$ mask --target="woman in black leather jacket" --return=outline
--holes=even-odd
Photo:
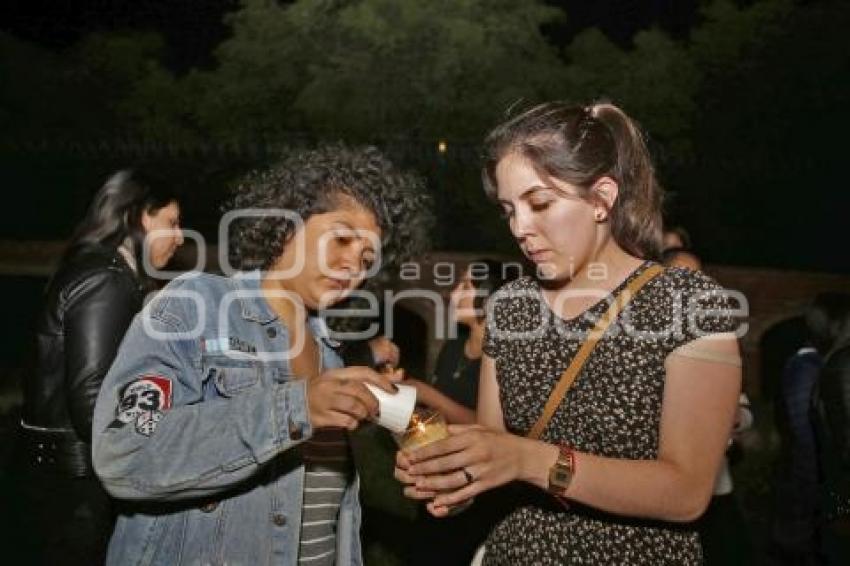
[[[124,334],[135,314],[141,309],[145,293],[153,288],[150,271],[164,267],[183,240],[179,227],[180,210],[176,195],[161,182],[152,180],[135,171],[121,171],[113,175],[97,193],[46,289],[45,305],[37,321],[38,370],[25,382],[21,451],[16,463],[20,476],[20,495],[27,506],[21,511],[25,537],[33,543],[24,562],[35,564],[100,564],[113,526],[110,502],[93,473],[91,463],[91,426],[94,404],[102,381],[111,365]]]

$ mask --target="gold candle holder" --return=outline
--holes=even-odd
[[[449,436],[446,418],[436,410],[419,408],[414,410],[407,428],[404,433],[393,435],[398,445],[404,450],[414,450],[445,438]],[[467,509],[473,502],[472,498],[462,503],[449,507],[449,515],[454,515]]]
[[[441,413],[432,409],[415,409],[405,431],[399,434],[393,434],[396,441],[401,448],[405,450],[413,450],[445,438],[449,436],[446,419]]]

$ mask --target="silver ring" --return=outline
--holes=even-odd
[[[474,482],[475,480],[472,474],[465,468],[460,468],[463,473],[467,481],[467,485],[468,485]]]

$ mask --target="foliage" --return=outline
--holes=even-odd
[[[672,190],[671,214],[690,227],[706,260],[779,265],[792,260],[843,268],[822,249],[820,259],[807,253],[825,234],[826,221],[796,244],[784,241],[767,252],[754,246],[748,256],[735,242],[757,238],[766,217],[803,229],[796,207],[784,206],[773,194],[794,198],[797,178],[816,185],[807,195],[807,216],[827,215],[836,209],[824,188],[841,178],[841,132],[847,127],[848,54],[835,46],[850,21],[850,5],[836,0],[802,3],[791,0],[710,0],[703,3],[702,20],[686,39],[674,40],[658,28],[640,31],[627,48],[621,48],[596,29],[585,29],[560,51],[548,43],[540,29],[570,15],[536,0],[299,0],[292,2],[245,0],[225,20],[232,33],[215,50],[214,66],[177,75],[165,66],[165,42],[154,33],[92,34],[68,52],[55,53],[0,34],[0,121],[6,141],[70,139],[72,143],[124,139],[143,142],[145,161],[157,161],[207,189],[207,201],[219,194],[224,181],[279,154],[282,147],[326,139],[376,143],[405,165],[415,167],[429,179],[440,216],[434,240],[443,248],[512,248],[509,239],[482,197],[477,176],[477,145],[487,129],[504,115],[544,99],[613,100],[639,119],[649,134],[663,183]],[[131,160],[135,154],[113,149],[112,153],[81,156],[99,164]],[[449,143],[446,155],[436,152],[438,139]]]
[[[141,138],[149,142],[175,144],[185,144],[192,139],[191,128],[187,127],[184,114],[186,110],[185,90],[173,75],[161,65],[166,47],[162,36],[151,32],[132,33],[95,33],[83,39],[74,49],[72,54],[80,71],[90,82],[90,86],[104,102],[104,106],[115,116],[117,128],[125,129],[124,136]]]
[[[568,78],[565,89],[571,99],[581,101],[609,99],[621,106],[632,115],[638,117],[642,124],[658,142],[656,149],[663,146],[668,153],[681,154],[690,148],[690,128],[697,110],[695,98],[699,85],[700,72],[689,54],[661,31],[654,29],[637,33],[632,51],[625,51],[619,48],[598,30],[590,29],[579,34],[566,49],[567,71]]]
[[[218,67],[209,73],[197,73],[193,79],[204,92],[199,107],[203,123],[214,131],[243,138],[273,138],[283,132],[303,132],[368,140],[413,137],[479,136],[500,109],[520,98],[544,98],[552,93],[553,76],[560,72],[557,56],[539,32],[539,26],[556,18],[559,12],[534,1],[439,0],[431,2],[399,2],[395,0],[363,0],[351,2],[304,0],[285,6],[260,0],[244,0],[242,9],[229,18],[234,34],[217,50]]]

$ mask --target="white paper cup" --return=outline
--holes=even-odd
[[[411,386],[397,384],[398,392],[392,394],[366,382],[366,386],[378,400],[380,414],[376,421],[380,425],[396,433],[402,433],[406,430],[416,403],[416,389]]]

